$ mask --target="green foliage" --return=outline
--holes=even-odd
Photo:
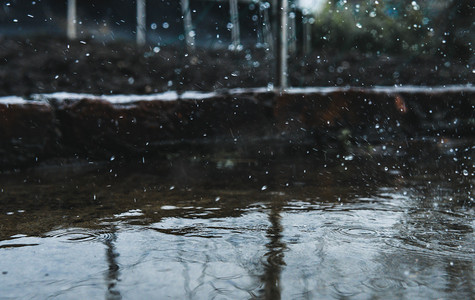
[[[316,49],[332,51],[336,49],[343,51],[356,50],[365,53],[375,53],[398,54],[411,56],[440,54],[443,41],[446,42],[442,34],[451,35],[445,31],[437,30],[437,23],[448,13],[442,10],[444,3],[438,6],[439,11],[434,12],[434,2],[420,0],[420,5],[417,1],[409,0],[366,0],[362,1],[338,0],[328,2],[323,10],[315,16],[316,20],[313,27],[314,45]],[[471,13],[465,23],[470,26],[473,20],[473,16]],[[457,16],[461,11],[456,8],[452,8],[453,14]],[[469,30],[455,28],[467,36]],[[465,4],[463,12],[466,16],[469,5]],[[455,37],[461,35],[456,32],[452,35]],[[450,9],[451,4],[444,5]],[[454,56],[459,53],[450,53]],[[473,5],[469,8],[473,10]],[[469,51],[464,48],[465,52]]]

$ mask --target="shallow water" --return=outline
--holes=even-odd
[[[475,255],[474,183],[473,142],[442,140],[399,145],[362,146],[346,149],[345,153],[314,149],[307,153],[274,156],[254,154],[243,157],[233,153],[217,153],[213,155],[171,155],[166,159],[138,159],[137,163],[115,160],[109,163],[68,163],[60,167],[44,164],[35,169],[0,175],[0,299],[54,298],[65,299],[149,299],[153,298],[196,299],[247,299],[252,298],[281,299],[435,299],[472,299],[475,292],[474,261]]]

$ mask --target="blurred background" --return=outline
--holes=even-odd
[[[278,24],[281,0],[266,1],[254,0],[136,0],[69,1],[47,0],[23,1],[2,1],[0,12],[0,65],[1,93],[26,95],[39,92],[69,91],[99,93],[150,93],[168,90],[211,90],[240,87],[273,87],[276,82],[275,64],[281,44],[275,42],[284,32]],[[289,0],[285,23],[289,86],[319,86],[438,85],[471,84],[475,76],[475,58],[473,46],[475,39],[475,4],[469,0],[398,0],[347,0],[333,1],[311,0]]]

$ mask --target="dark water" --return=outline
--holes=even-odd
[[[347,149],[346,154],[315,149],[305,153],[274,156],[255,155],[239,156],[235,153],[218,153],[211,156],[170,156],[166,159],[123,163],[117,159],[107,164],[66,164],[61,168],[45,165],[33,170],[0,175],[0,299],[154,299],[245,299],[254,298],[277,299],[474,299],[475,291],[474,182],[473,141],[440,140],[396,145],[364,146]]]

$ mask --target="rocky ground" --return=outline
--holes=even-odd
[[[99,94],[145,94],[161,92],[168,90],[193,90],[206,91],[240,87],[263,87],[272,82],[272,63],[271,54],[263,49],[250,49],[237,52],[218,50],[197,49],[191,54],[184,49],[169,47],[137,47],[133,44],[122,42],[105,43],[92,40],[83,40],[69,41],[65,39],[45,37],[33,38],[0,38],[0,95],[18,95],[27,96],[37,93],[49,93],[59,91],[77,92]],[[366,54],[356,52],[344,53],[335,49],[335,51],[317,51],[304,57],[292,54],[289,60],[291,86],[363,86],[404,84],[423,85],[466,84],[473,82],[475,66],[464,62],[450,61],[431,56],[412,58],[394,56]]]

